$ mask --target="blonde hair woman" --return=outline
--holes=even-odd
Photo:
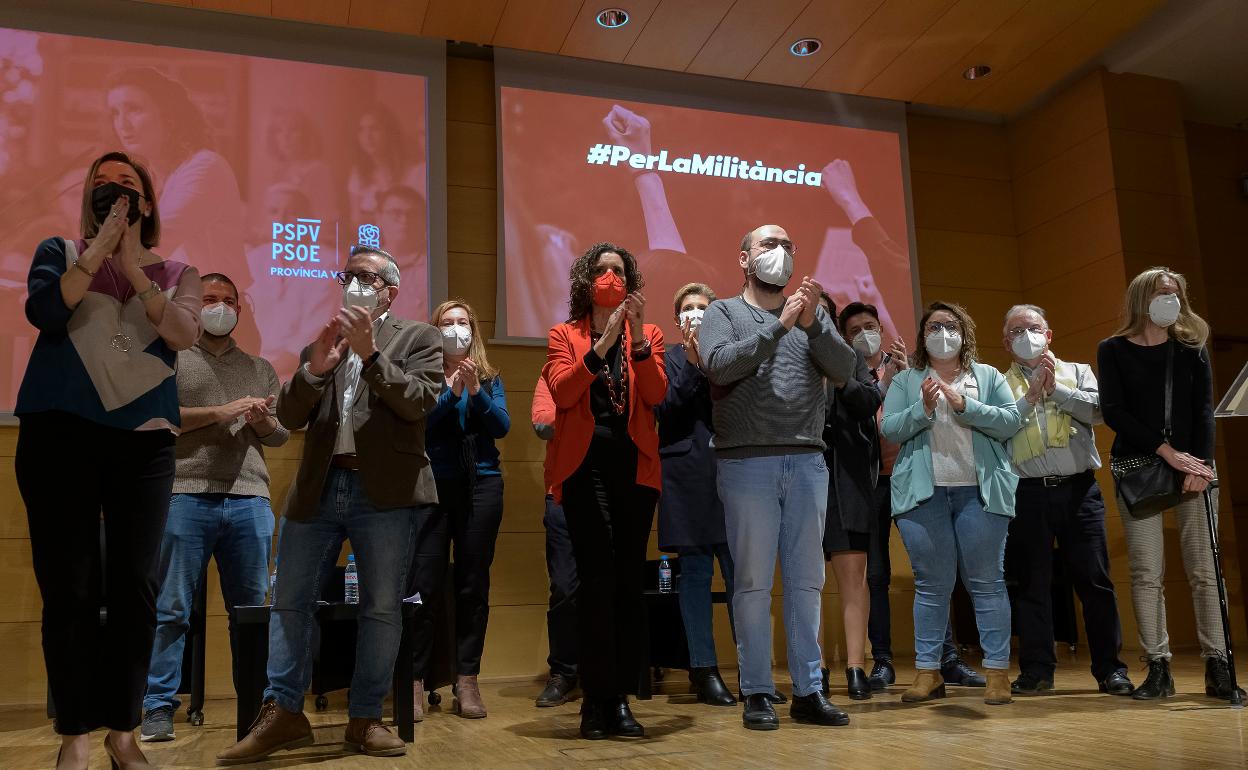
[[[1211,366],[1206,346],[1210,326],[1192,310],[1184,276],[1167,268],[1154,266],[1135,277],[1127,288],[1123,326],[1099,345],[1098,358],[1101,404],[1105,423],[1116,432],[1110,454],[1116,463],[1131,458],[1160,458],[1175,470],[1181,495],[1173,509],[1180,535],[1181,551],[1194,602],[1199,643],[1206,662],[1206,693],[1225,698],[1232,693],[1221,628],[1218,594],[1202,496],[1213,477],[1214,426]],[[1175,691],[1169,664],[1170,657],[1163,586],[1164,566],[1163,508],[1139,504],[1130,511],[1120,493],[1116,497],[1126,536],[1134,611],[1148,667],[1147,680],[1134,691],[1134,699],[1146,700],[1172,696]],[[1168,435],[1166,428],[1167,374],[1169,369],[1171,414]]]
[[[503,483],[496,441],[508,434],[510,422],[502,379],[488,360],[476,314],[466,302],[456,299],[438,305],[430,322],[442,331],[445,386],[427,419],[426,448],[438,488],[437,514],[429,523],[427,531],[419,533],[412,571],[414,589],[424,597],[441,596],[441,581],[447,570],[450,544],[454,542],[454,580],[457,672],[454,711],[467,719],[487,716],[477,683],[489,612],[490,570],[503,511]],[[427,612],[418,636],[414,700],[418,713],[423,713],[423,678],[427,672],[433,621]]]

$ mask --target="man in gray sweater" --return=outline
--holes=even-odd
[[[745,698],[743,721],[747,729],[778,729],[779,721],[771,702],[775,691],[771,670],[771,592],[778,551],[782,576],[789,666],[794,696],[790,714],[796,721],[827,725],[848,725],[848,715],[828,702],[821,692],[820,601],[824,579],[823,538],[829,483],[822,438],[826,407],[825,379],[841,386],[852,374],[856,357],[837,332],[833,320],[819,304],[820,284],[805,276],[796,292],[786,297],[783,290],[792,275],[794,246],[783,228],[768,224],[744,236],[738,260],[747,280],[740,296],[714,302],[706,309],[698,341],[712,389],[719,496],[724,503],[729,547],[735,564],[734,625],[737,633],[741,691]]]
[[[225,606],[263,604],[266,592],[274,519],[270,505],[269,478],[262,447],[280,447],[290,434],[270,413],[280,386],[271,363],[240,350],[232,336],[240,312],[237,288],[227,276],[214,273],[202,276],[204,333],[195,346],[178,354],[177,382],[182,430],[176,445],[176,477],[161,549],[162,586],[157,601],[157,627],[150,665],[141,734],[142,741],[161,741],[174,739],[173,714],[177,707],[181,667],[194,596],[209,558],[216,557]]]

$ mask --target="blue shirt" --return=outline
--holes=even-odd
[[[460,396],[456,396],[450,387],[445,385],[433,409],[427,417],[426,448],[435,477],[442,480],[467,477],[471,466],[477,475],[501,475],[500,456],[495,441],[504,437],[510,429],[510,419],[507,409],[503,382],[500,375],[492,380],[483,383],[477,394],[471,395],[466,387]]]

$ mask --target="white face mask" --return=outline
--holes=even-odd
[[[1024,333],[1015,337],[1011,346],[1014,353],[1022,360],[1032,360],[1039,357],[1044,351],[1047,346],[1046,335],[1042,332],[1025,331]]]
[[[344,288],[343,301],[344,307],[360,307],[370,311],[376,309],[379,303],[379,294],[373,287],[361,284],[357,278],[352,278],[351,283]]]
[[[1174,324],[1180,315],[1181,303],[1177,294],[1164,294],[1156,297],[1150,302],[1148,311],[1150,319],[1159,327],[1168,327]]]
[[[205,331],[209,334],[220,337],[230,335],[237,323],[237,314],[234,309],[223,303],[217,303],[201,308],[201,318]]]
[[[705,310],[701,309],[691,309],[680,313],[679,317],[682,327],[687,320],[692,328],[696,328],[701,325]]]
[[[855,336],[852,341],[852,347],[862,353],[868,359],[880,350],[882,340],[880,331],[872,329],[864,329]]]
[[[761,281],[768,284],[782,287],[788,283],[793,271],[793,257],[783,248],[779,246],[761,254],[754,258],[752,265],[755,276]]]
[[[472,337],[469,325],[455,325],[442,327],[441,331],[443,338],[443,349],[444,355],[465,355],[472,341]]]
[[[937,332],[929,333],[924,340],[929,355],[936,360],[947,360],[957,356],[962,346],[962,336],[958,333],[942,329]]]

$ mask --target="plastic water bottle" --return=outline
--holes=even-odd
[[[668,555],[662,555],[658,570],[659,579],[658,582],[658,589],[660,593],[671,593],[673,588],[672,569]]]
[[[348,604],[359,604],[359,588],[358,575],[354,553],[348,555],[348,562],[345,569],[345,602]]]

